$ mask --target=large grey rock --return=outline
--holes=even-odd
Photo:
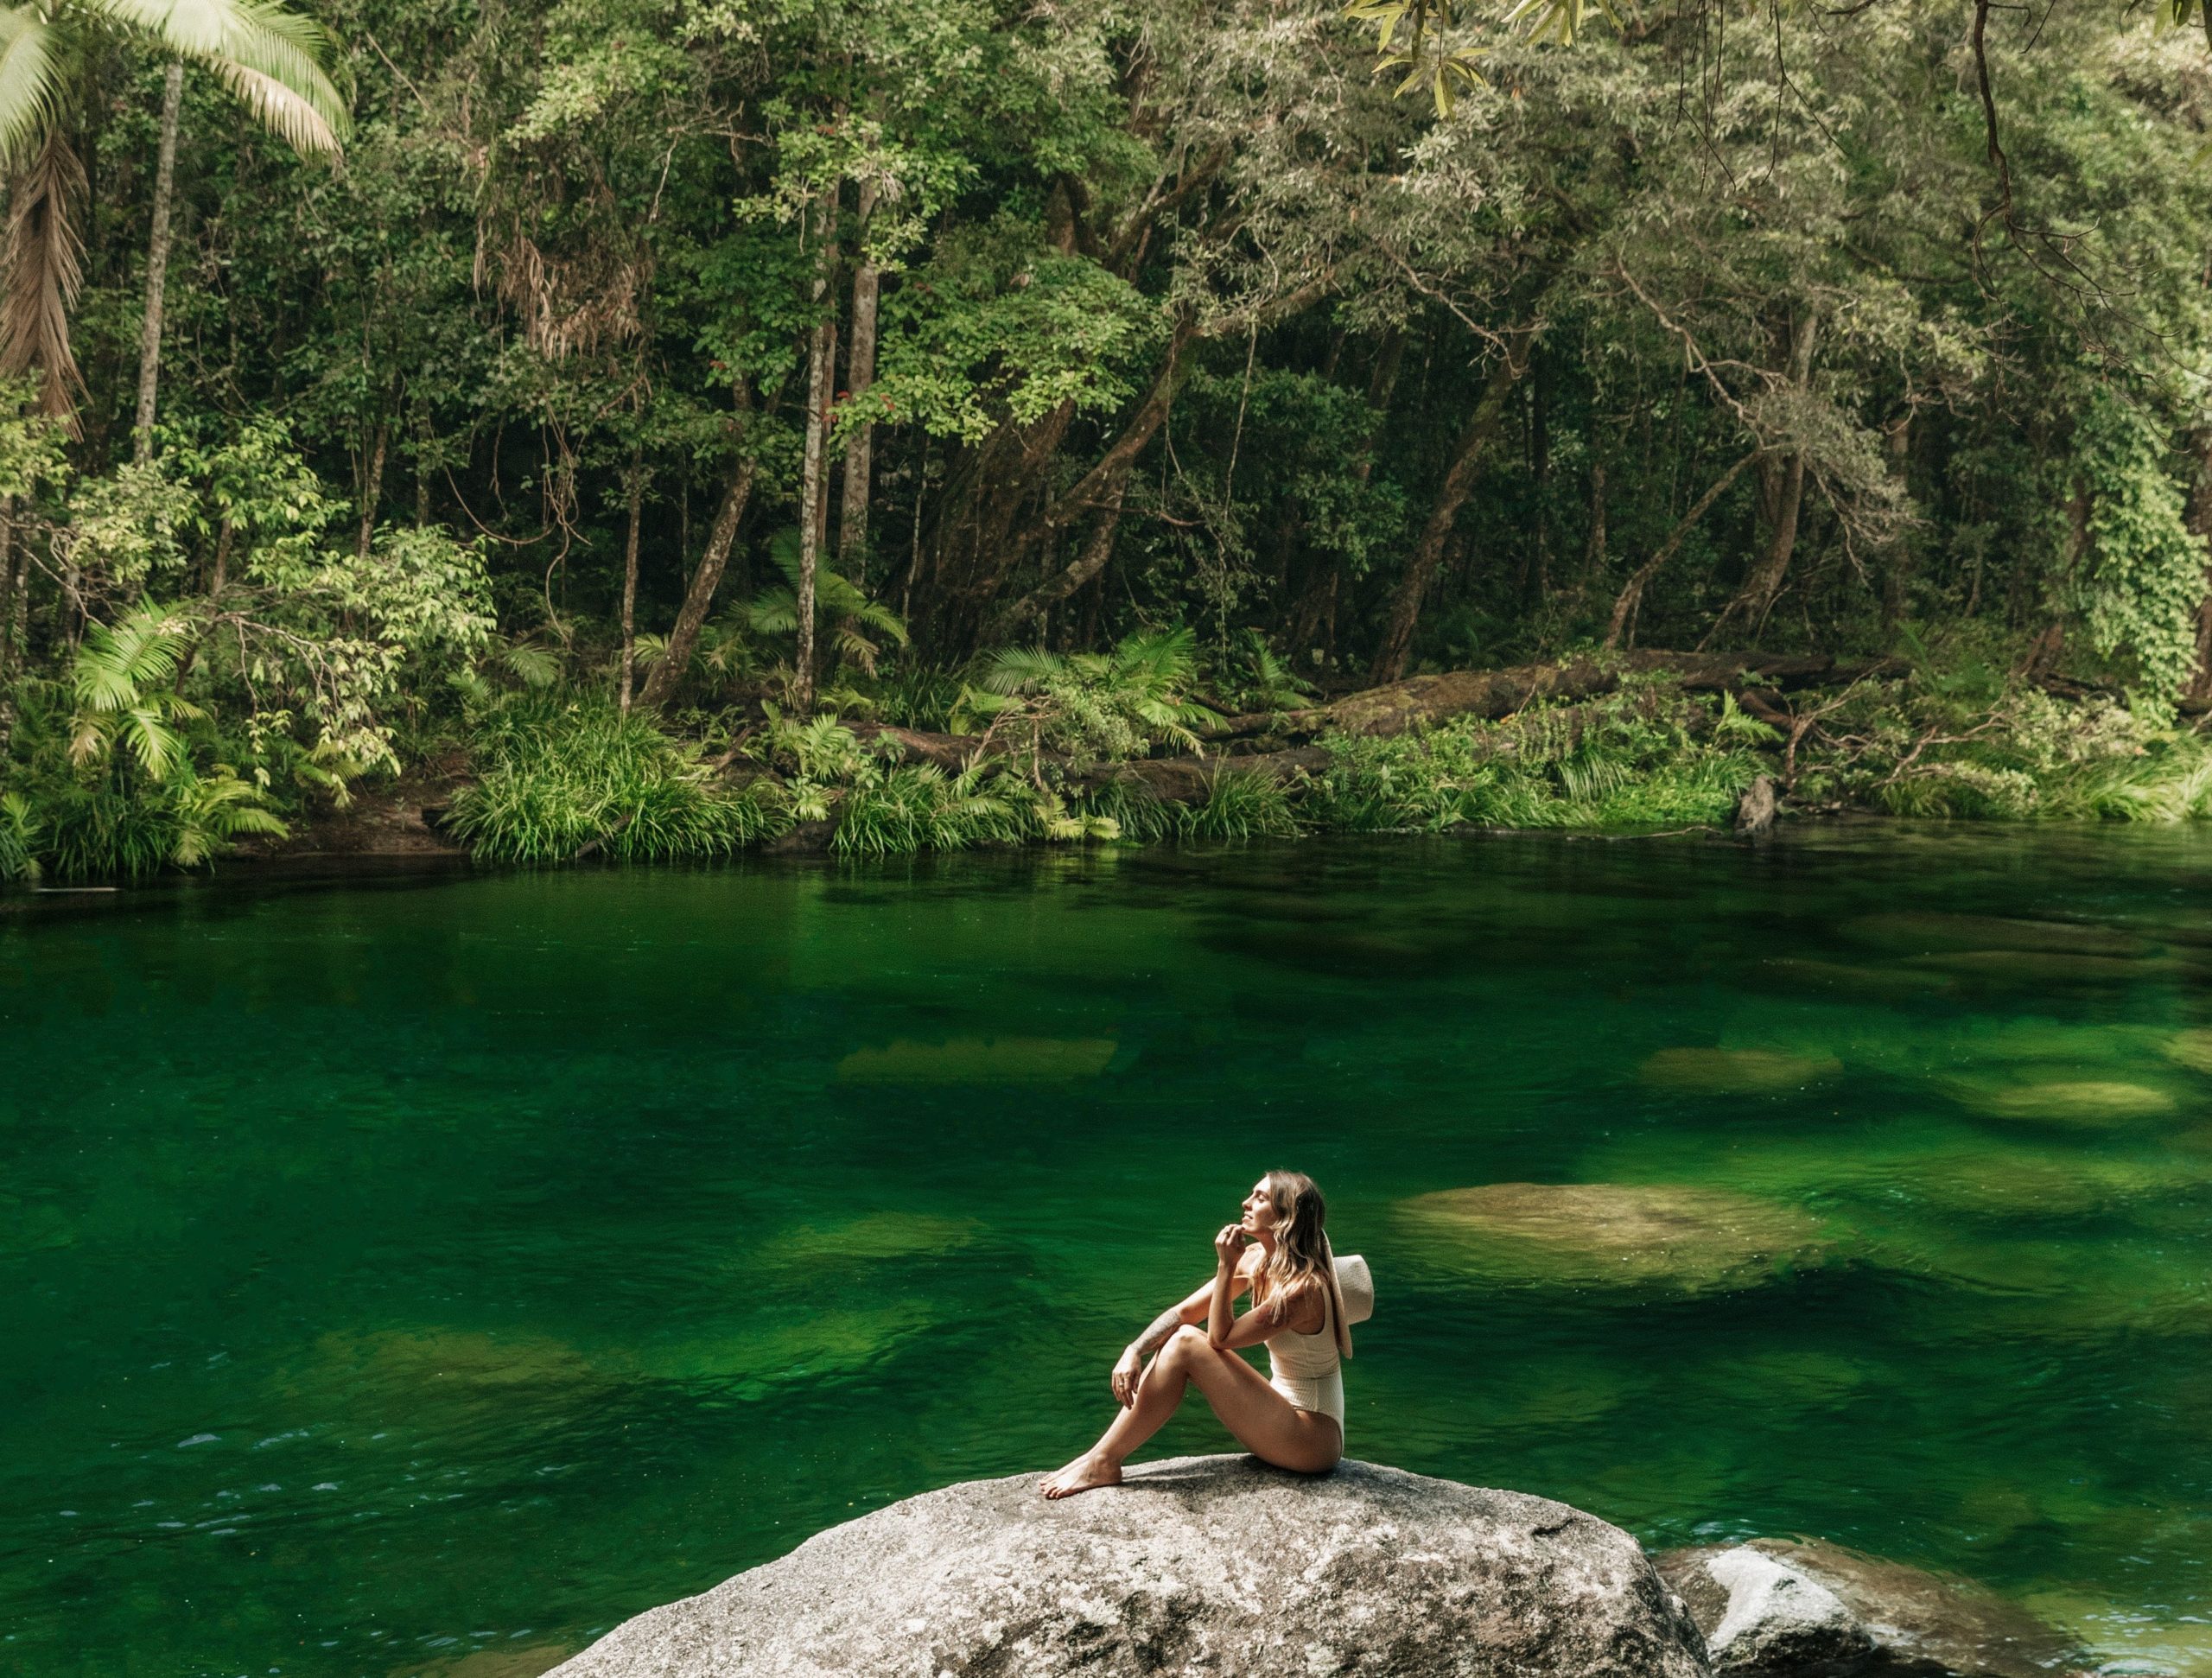
[[[2025,1610],[1967,1579],[1922,1570],[1812,1540],[1757,1539],[1739,1547],[1678,1549],[1657,1557],[1658,1571],[1680,1594],[1707,1638],[1716,1678],[2044,1678],[2080,1668],[2081,1651]]]
[[[785,1558],[736,1576],[709,1592],[641,1614],[556,1670],[559,1678],[787,1678],[877,1674],[908,1678],[1113,1678],[1138,1674],[1205,1674],[1211,1678],[1326,1678],[1327,1675],[1389,1675],[1391,1678],[1701,1678],[1707,1669],[1699,1631],[1629,1535],[1562,1503],[1352,1462],[1319,1479],[1289,1475],[1242,1457],[1183,1458],[1133,1468],[1125,1485],[1051,1503],[1037,1495],[1037,1475],[961,1484],[911,1499],[816,1535]]]

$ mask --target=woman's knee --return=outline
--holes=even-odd
[[[1211,1351],[1209,1338],[1205,1330],[1185,1324],[1178,1329],[1163,1349],[1161,1357],[1172,1359],[1179,1364],[1186,1363],[1195,1356]]]

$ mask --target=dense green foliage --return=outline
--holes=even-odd
[[[594,852],[617,860],[652,861],[726,855],[781,829],[781,801],[721,783],[643,715],[624,716],[605,701],[531,697],[501,703],[480,720],[473,738],[483,772],[457,799],[449,821],[453,830],[486,859],[528,862],[562,861]]]
[[[340,0],[292,29],[296,109],[193,46],[175,116],[174,194],[161,194],[167,39],[85,28],[37,143],[83,161],[81,287],[40,293],[82,385],[32,355],[0,418],[0,775],[18,810],[0,825],[0,874],[133,872],[197,861],[458,746],[482,780],[455,808],[487,856],[710,855],[791,822],[832,820],[846,849],[1284,830],[1291,823],[1710,822],[1755,761],[1785,771],[1801,800],[1978,816],[2194,810],[2175,709],[2207,697],[2206,460],[2212,455],[2212,170],[2191,163],[2212,121],[2212,59],[2201,35],[2117,7],[2032,16],[1983,6],[1732,9],[1704,0],[1594,28],[1602,8],[1435,8],[1410,73],[1371,73],[1387,7],[1154,4],[561,3],[534,10]],[[1645,714],[1508,763],[1471,726],[1344,752],[1312,794],[1224,778],[1192,813],[1162,813],[1097,767],[1214,741],[1220,720],[1415,672],[1629,644],[1918,654],[1911,683],[1855,691],[1791,748]],[[802,765],[783,732],[827,718],[988,736],[988,764],[936,768],[867,740]],[[2134,758],[2180,777],[2139,798],[2093,788],[2118,704]],[[18,279],[67,245],[27,211],[10,224]],[[8,187],[19,209],[44,201],[25,139]],[[501,709],[485,696],[518,680],[560,696]],[[2030,726],[2047,691],[2072,709]]]

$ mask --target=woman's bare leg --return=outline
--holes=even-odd
[[[1268,1463],[1298,1471],[1319,1472],[1333,1466],[1342,1455],[1342,1433],[1332,1420],[1297,1410],[1268,1380],[1235,1352],[1212,1348],[1203,1331],[1185,1325],[1169,1341],[1144,1375],[1133,1404],[1122,1409],[1092,1449],[1040,1484],[1045,1497],[1054,1498],[1120,1482],[1122,1463],[1156,1432],[1179,1408],[1188,1385],[1196,1383],[1219,1419],[1245,1447]]]

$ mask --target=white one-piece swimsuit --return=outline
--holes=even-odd
[[[1271,1362],[1271,1384],[1296,1408],[1332,1416],[1344,1428],[1345,1412],[1340,1357],[1333,1330],[1333,1290],[1324,1286],[1325,1319],[1319,1332],[1305,1335],[1286,1328],[1264,1340]]]

